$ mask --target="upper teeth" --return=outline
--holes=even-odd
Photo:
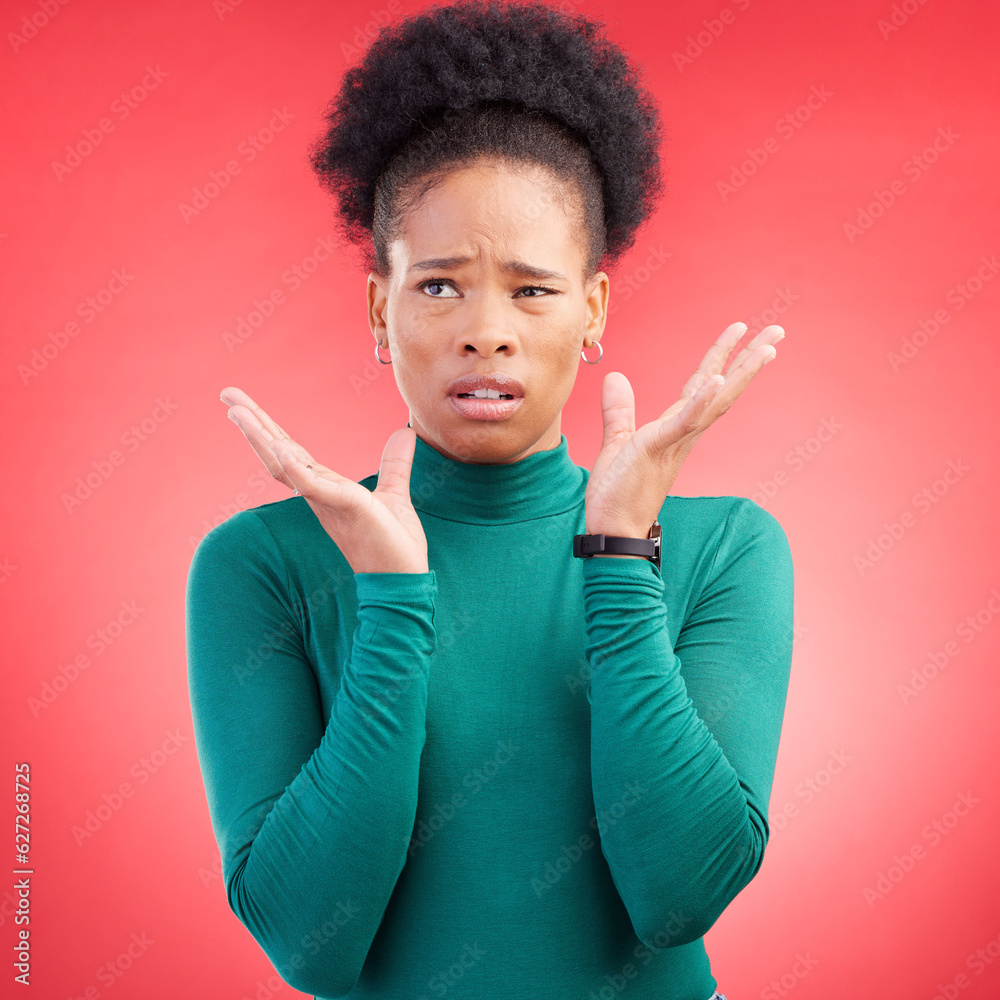
[[[503,394],[499,391],[492,388],[484,388],[482,389],[477,389],[468,394],[477,398],[484,398],[499,399]]]

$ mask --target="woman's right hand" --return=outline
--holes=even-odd
[[[293,440],[248,395],[235,387],[228,387],[221,391],[220,400],[230,406],[229,417],[238,425],[272,477],[300,493],[356,573],[379,572],[428,573],[427,543],[423,528],[410,500],[410,476],[417,433],[410,427],[394,430],[383,450],[377,485],[374,492],[316,462],[303,447]]]

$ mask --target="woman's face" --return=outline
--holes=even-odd
[[[609,277],[601,271],[584,286],[582,235],[569,206],[561,203],[564,184],[543,167],[514,168],[500,161],[483,161],[452,171],[407,212],[399,237],[389,246],[392,278],[368,275],[369,322],[377,341],[390,351],[397,386],[409,410],[409,421],[418,436],[446,456],[465,462],[507,463],[559,445],[561,411],[574,384],[583,349],[600,340],[607,314]],[[460,376],[497,374],[517,379],[523,394],[518,401],[458,402],[453,384]]]

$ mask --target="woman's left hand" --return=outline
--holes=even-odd
[[[767,361],[777,355],[774,346],[785,334],[780,325],[767,326],[739,353],[723,379],[722,371],[735,345],[746,332],[746,323],[733,323],[724,330],[682,390],[681,398],[655,419],[636,430],[634,395],[627,377],[619,372],[609,372],[602,383],[603,441],[585,492],[586,532],[645,539],[683,463],[701,434],[720,416],[725,413]]]

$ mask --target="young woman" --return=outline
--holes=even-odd
[[[591,21],[545,8],[475,3],[432,9],[381,33],[332,104],[310,161],[338,199],[344,234],[367,251],[369,319],[378,360],[391,365],[410,420],[387,439],[378,473],[356,483],[317,461],[244,392],[228,387],[221,400],[269,471],[297,495],[235,514],[201,540],[190,570],[187,597],[189,680],[197,746],[230,905],[289,985],[321,998],[604,998],[691,1000],[719,998],[702,937],[761,866],[768,835],[767,811],[788,683],[792,643],[793,572],[787,537],[772,515],[742,496],[668,496],[686,454],[772,356],[783,330],[768,326],[731,358],[746,325],[729,325],[665,413],[637,429],[631,383],[616,371],[602,382],[604,441],[592,471],[573,464],[559,421],[580,361],[600,362],[613,262],[631,246],[659,191],[659,113],[625,57]]]

